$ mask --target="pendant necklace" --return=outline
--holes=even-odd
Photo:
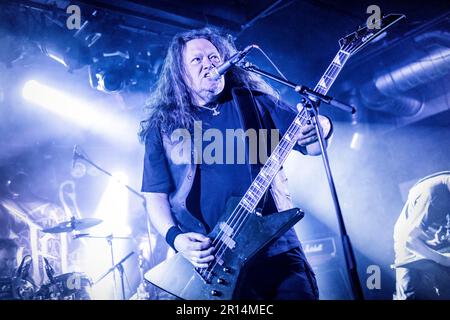
[[[216,116],[220,114],[220,111],[217,110],[219,106],[219,103],[216,103],[215,107],[213,107],[199,106],[200,107],[214,112],[211,114],[214,116]]]

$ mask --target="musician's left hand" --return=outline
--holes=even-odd
[[[317,141],[318,138],[314,125],[310,124],[303,127],[302,127],[300,132],[297,137],[297,142],[300,146],[305,147],[310,144],[316,141]]]
[[[309,124],[302,127],[300,131],[297,135],[297,143],[301,146],[305,147],[317,141],[318,137],[316,132],[315,127],[313,124]],[[319,122],[323,132],[323,137],[327,139],[329,135],[332,127],[330,121],[327,117],[323,116],[319,116]]]
[[[311,155],[320,155],[321,151],[317,133],[313,124],[309,124],[302,127],[300,131],[296,136],[297,142],[298,144],[306,149],[306,154]],[[331,121],[327,117],[323,116],[319,116],[319,122],[322,129],[323,138],[327,139],[331,136],[332,126]],[[325,149],[327,146],[327,140],[325,140]]]

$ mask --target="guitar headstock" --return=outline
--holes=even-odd
[[[386,31],[388,28],[402,19],[406,16],[402,14],[389,14],[374,22],[370,29],[367,25],[358,29],[358,30],[344,37],[339,40],[340,49],[352,55],[354,54],[377,37]]]

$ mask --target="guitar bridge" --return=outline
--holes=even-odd
[[[211,270],[209,272],[208,269],[209,267],[205,268],[195,268],[195,271],[200,277],[203,281],[203,282],[207,284],[211,284],[212,281],[211,280],[213,276],[213,274]]]

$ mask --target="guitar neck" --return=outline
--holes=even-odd
[[[324,95],[326,95],[345,64],[350,57],[350,53],[340,50],[336,55],[315,87],[313,90]]]
[[[302,108],[296,116],[294,120],[278,144],[241,200],[239,205],[249,212],[253,212],[270,185],[275,176],[278,172],[290,153],[296,142],[295,136],[304,126],[310,123],[310,117],[305,108]],[[315,91],[323,94],[327,93],[350,56],[350,54],[341,49],[336,55],[315,87]]]

